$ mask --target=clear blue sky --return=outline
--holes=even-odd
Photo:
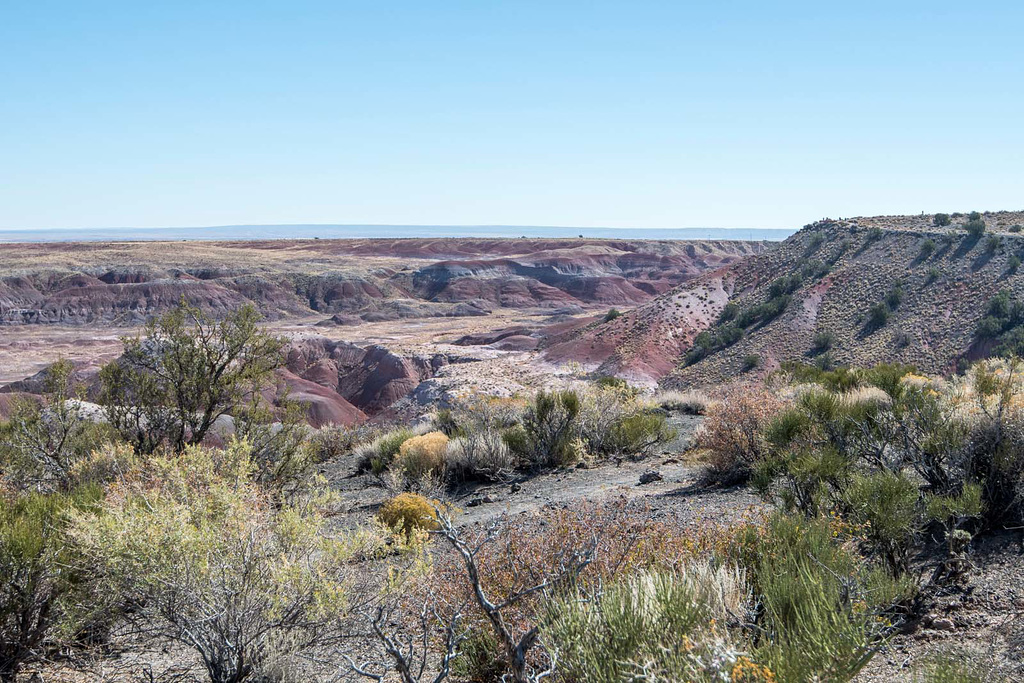
[[[313,2],[119,2],[0,0],[0,228],[306,223],[521,224],[633,227],[791,227],[819,217],[1024,207],[1024,2],[643,2],[388,0]]]

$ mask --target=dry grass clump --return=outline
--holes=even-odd
[[[562,672],[568,679],[612,683],[644,675],[657,674],[657,680],[736,680],[769,682],[774,678],[770,669],[754,662],[742,650],[743,645],[724,628],[715,628],[717,622],[726,623],[749,610],[750,591],[742,567],[705,560],[692,561],[675,572],[643,571],[617,579],[591,599],[572,594],[551,604],[545,632],[559,648],[563,663]],[[687,656],[676,657],[666,654],[680,645]]]
[[[504,481],[511,477],[519,465],[519,458],[513,454],[499,432],[492,430],[487,430],[482,432],[454,438],[448,442],[445,457],[446,471],[453,481],[465,481],[481,478],[490,481]]]
[[[891,397],[883,390],[877,387],[871,386],[858,387],[839,394],[839,398],[842,405],[849,407],[867,404],[876,404],[885,405],[891,403]]]
[[[689,415],[705,415],[713,400],[707,393],[698,390],[680,391],[669,390],[657,393],[652,399],[655,404],[666,410]]]

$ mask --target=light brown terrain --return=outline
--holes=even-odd
[[[308,405],[311,424],[354,424],[380,414],[422,385],[416,399],[425,402],[475,391],[508,395],[533,384],[552,369],[534,362],[540,339],[586,323],[613,307],[630,308],[698,275],[767,249],[764,242],[493,239],[385,239],[377,240],[291,240],[236,242],[158,242],[5,244],[0,251],[0,387],[0,391],[39,391],[39,381],[23,382],[60,356],[75,362],[79,380],[94,388],[97,368],[120,354],[120,335],[134,333],[146,319],[170,309],[183,299],[214,317],[248,302],[256,305],[273,329],[291,338],[287,367],[278,373],[278,388]]]

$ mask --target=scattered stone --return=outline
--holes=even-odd
[[[955,629],[954,623],[951,619],[941,618],[932,620],[930,627],[931,629],[941,631],[951,631]]]
[[[654,482],[663,480],[661,473],[656,470],[648,470],[641,474],[639,481],[639,485],[645,485]]]
[[[516,493],[520,491],[522,487],[521,486],[518,482],[511,484],[510,488],[510,492],[512,493]]]
[[[493,499],[489,496],[484,496],[472,499],[467,503],[467,507],[475,507],[484,504],[494,503]]]

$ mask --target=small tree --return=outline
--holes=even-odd
[[[943,213],[936,213],[933,218],[933,225],[937,227],[943,227],[951,225],[951,218],[949,214]]]
[[[229,413],[257,392],[275,369],[283,364],[282,340],[269,335],[258,327],[260,316],[253,306],[245,305],[217,322],[183,300],[178,307],[146,325],[143,336],[123,339],[125,347],[122,357],[106,365],[101,371],[102,392],[101,397],[108,419],[121,435],[141,452],[149,453],[165,442],[177,451],[203,440],[218,418]]]

